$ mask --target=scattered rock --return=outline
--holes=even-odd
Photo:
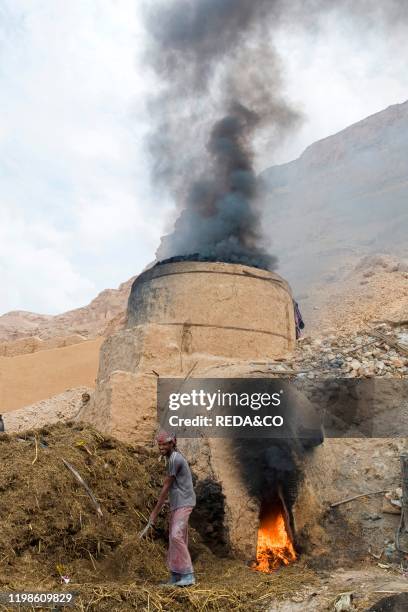
[[[392,377],[401,378],[408,377],[408,360],[405,353],[400,349],[390,346],[385,340],[370,334],[370,330],[364,333],[344,333],[337,336],[331,335],[312,340],[308,337],[301,338],[298,343],[295,358],[291,357],[290,367],[308,372],[307,377],[311,379],[318,377],[337,377],[350,378],[378,376],[388,378]],[[391,345],[393,340],[401,342],[400,338],[407,335],[405,323],[399,326],[383,323],[376,326],[385,336],[389,336]]]
[[[353,593],[341,593],[337,598],[334,604],[334,608],[335,612],[350,612],[355,609],[352,603]]]
[[[386,498],[384,498],[382,504],[382,511],[383,513],[392,514],[401,514],[401,508],[396,505],[392,503],[392,501]]]

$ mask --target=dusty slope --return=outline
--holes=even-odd
[[[94,387],[99,357],[99,351],[103,338],[92,340],[66,347],[41,351],[31,354],[19,355],[15,357],[0,357],[0,403],[2,412],[14,410],[51,397],[66,390],[81,386]]]
[[[120,285],[117,290],[108,289],[100,293],[88,306],[55,316],[40,315],[20,311],[8,313],[0,317],[0,412],[6,412],[27,406],[69,390],[84,386],[93,388],[97,372],[99,357],[99,350],[104,336],[114,332],[124,324],[128,295],[133,278]]]
[[[355,262],[349,264],[349,268],[341,274],[333,272],[331,282],[320,282],[310,287],[309,291],[301,296],[300,303],[307,326],[305,332],[314,336],[330,333],[337,334],[347,332],[363,330],[373,322],[402,321],[408,321],[408,266],[406,261],[386,255],[379,255],[362,257]]]
[[[295,291],[307,291],[310,286],[334,269],[341,270],[350,258],[380,251],[407,257],[408,213],[408,102],[392,106],[308,147],[296,161],[266,169],[262,175],[265,183],[267,206],[265,212],[265,228],[269,228],[267,238],[274,253],[278,255],[281,265],[279,271],[295,287]]]
[[[11,312],[0,317],[0,412],[8,412],[54,396],[67,390],[83,386],[94,387],[99,359],[99,350],[104,336],[114,332],[124,323],[128,296],[133,278],[120,285],[117,290],[108,289],[102,292],[87,306],[54,317],[23,312]]]

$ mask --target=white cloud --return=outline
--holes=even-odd
[[[94,297],[97,290],[116,285],[137,272],[152,258],[161,230],[160,203],[154,203],[148,184],[148,172],[143,145],[146,123],[144,103],[149,81],[141,72],[138,60],[142,31],[135,1],[75,0],[65,3],[46,0],[35,4],[21,0],[0,1],[0,88],[3,93],[0,100],[0,206],[3,212],[1,255],[3,273],[10,291],[0,293],[0,313],[13,308],[51,313],[82,305]]]
[[[170,202],[155,195],[149,186],[149,167],[143,143],[148,124],[145,108],[146,95],[153,83],[143,64],[143,30],[139,13],[140,3],[134,0],[38,0],[0,0],[0,265],[3,287],[0,297],[0,313],[12,309],[54,313],[85,304],[106,286],[115,286],[140,270],[151,260],[169,216]],[[277,151],[266,151],[258,161],[259,168],[295,157],[311,142],[406,97],[408,77],[404,62],[408,49],[408,41],[398,32],[391,38],[373,31],[363,36],[348,24],[328,20],[324,28],[313,34],[291,29],[280,33],[275,42],[284,62],[287,95],[302,107],[308,119],[303,128]]]
[[[63,311],[85,302],[88,296],[95,293],[95,285],[90,281],[82,277],[72,266],[66,254],[64,246],[67,242],[67,237],[63,232],[59,233],[51,226],[44,224],[28,225],[21,214],[9,211],[4,206],[0,212],[0,274],[3,289],[1,293],[2,307],[6,311],[15,309],[15,304],[24,304],[29,296],[33,310],[46,314]]]
[[[274,40],[283,61],[286,95],[304,114],[304,125],[277,151],[269,152],[260,165],[264,168],[271,163],[281,163],[298,157],[309,144],[336,132],[395,103],[404,102],[408,97],[408,72],[405,67],[408,54],[408,38],[406,34],[406,24],[392,29],[392,35],[379,25],[377,29],[365,28],[361,22],[335,12],[326,17],[312,32],[299,28],[288,28],[279,32]]]

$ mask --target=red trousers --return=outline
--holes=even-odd
[[[190,555],[188,549],[188,521],[193,507],[181,507],[170,512],[169,535],[169,546],[167,558],[168,567],[171,572],[182,574],[186,574],[193,573],[193,569]]]

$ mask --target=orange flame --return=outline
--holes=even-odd
[[[296,560],[296,554],[285,524],[283,509],[279,503],[267,515],[261,516],[259,528],[258,532],[256,564],[254,566],[255,570],[267,573],[274,571],[282,564],[287,565]]]

